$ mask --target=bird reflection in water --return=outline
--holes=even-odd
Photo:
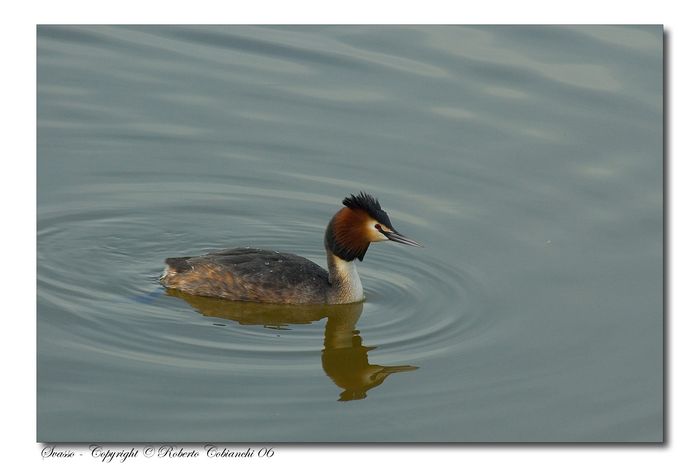
[[[363,345],[361,336],[355,328],[363,309],[363,302],[343,305],[282,305],[245,302],[237,302],[191,295],[170,288],[165,293],[183,299],[204,316],[215,317],[235,321],[243,325],[258,325],[279,329],[292,324],[299,325],[327,319],[324,336],[324,346],[320,356],[323,369],[327,375],[342,391],[338,400],[343,401],[365,399],[369,390],[383,383],[390,374],[415,370],[419,367],[408,365],[389,366],[370,364],[368,358],[368,352],[376,348]]]

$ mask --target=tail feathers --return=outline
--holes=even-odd
[[[168,258],[165,260],[166,266],[162,274],[159,279],[160,282],[167,287],[172,286],[172,281],[176,276],[176,274],[185,272],[191,270],[192,266],[186,261],[192,257],[182,257],[180,258]]]
[[[175,272],[180,273],[191,270],[192,268],[188,261],[192,257],[182,257],[178,258],[166,258],[165,262],[171,270]]]

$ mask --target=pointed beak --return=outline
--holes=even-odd
[[[417,242],[399,233],[394,231],[395,232],[383,232],[386,237],[390,240],[395,242],[404,244],[416,247],[420,247],[424,246]]]

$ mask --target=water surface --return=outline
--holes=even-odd
[[[38,440],[43,441],[659,441],[662,436],[662,31],[660,27],[89,27],[41,26],[38,30]],[[325,226],[344,196],[363,190],[376,194],[398,230],[426,245],[422,250],[394,244],[372,245],[359,268],[368,300],[352,306],[290,308],[230,303],[165,292],[156,281],[165,259],[243,245],[292,252],[325,265],[322,239]]]

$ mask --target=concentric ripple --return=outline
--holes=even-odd
[[[297,253],[325,266],[322,237],[326,221],[339,206],[327,198],[310,199],[307,193],[284,191],[284,198],[267,194],[256,218],[244,207],[260,200],[260,191],[251,186],[209,184],[185,205],[171,202],[179,186],[173,183],[145,184],[123,182],[111,192],[101,185],[83,198],[91,200],[61,204],[61,209],[46,207],[39,215],[39,297],[64,314],[62,319],[77,323],[90,322],[74,328],[80,343],[86,350],[100,351],[130,359],[159,360],[170,365],[200,367],[205,354],[208,364],[232,368],[289,365],[294,358],[302,361],[323,346],[324,312],[306,319],[287,310],[283,323],[252,323],[204,313],[198,315],[186,301],[166,294],[157,281],[165,256],[200,254],[216,249],[237,246],[250,246]],[[358,264],[367,298],[355,328],[368,343],[404,362],[419,362],[460,345],[487,328],[489,320],[478,282],[469,274],[432,256],[431,247],[414,249],[394,244],[373,244],[364,262]],[[424,228],[404,219],[402,229],[430,234]],[[110,208],[91,209],[99,198],[110,199],[97,204]],[[149,206],[133,202],[138,199],[151,199]],[[266,221],[266,204],[275,222]],[[279,209],[286,204],[293,205],[284,213]],[[195,223],[184,224],[181,219],[196,219]],[[208,226],[203,234],[200,226]]]

